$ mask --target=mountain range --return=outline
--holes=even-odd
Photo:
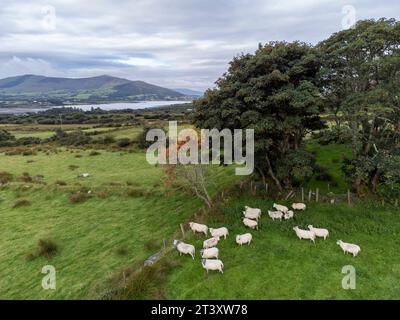
[[[33,75],[23,75],[1,79],[0,82],[0,104],[27,104],[38,103],[50,105],[64,103],[101,103],[123,101],[168,100],[190,100],[198,94],[188,94],[150,84],[142,81],[134,81],[105,75],[87,78],[62,78]]]

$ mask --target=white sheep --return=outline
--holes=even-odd
[[[189,225],[193,233],[200,232],[198,233],[203,233],[207,236],[208,231],[208,227],[206,225],[192,222],[190,222]]]
[[[215,247],[211,248],[205,249],[200,250],[201,258],[206,259],[210,259],[214,258],[218,259],[219,255],[219,249]]]
[[[250,219],[254,219],[258,220],[261,216],[261,209],[257,208],[253,208],[246,206],[245,205],[245,209],[244,213],[245,217]]]
[[[308,239],[315,243],[315,233],[309,230],[303,230],[298,228],[298,226],[297,226],[293,228],[293,229],[300,240],[303,239]]]
[[[279,219],[277,220],[282,220],[282,218],[284,214],[280,211],[268,211],[268,215],[270,216],[272,220]]]
[[[195,247],[192,245],[184,243],[183,242],[178,240],[174,240],[174,244],[175,248],[179,251],[180,255],[185,254],[190,254],[194,260],[195,251]]]
[[[260,217],[260,213],[256,212],[252,212],[244,211],[243,212],[244,217],[250,219],[258,221],[258,220]]]
[[[243,224],[248,227],[252,229],[257,229],[258,231],[258,225],[257,221],[256,221],[246,218],[243,219]]]
[[[242,246],[242,245],[247,243],[249,246],[252,240],[252,235],[249,233],[245,233],[247,234],[237,235],[236,238],[236,243]]]
[[[223,270],[224,266],[221,260],[216,260],[202,259],[201,262],[204,269],[206,269],[207,272],[207,274],[209,270],[217,270],[221,272],[223,275]]]
[[[217,229],[209,228],[210,233],[212,237],[221,237],[223,236],[225,240],[226,238],[229,234],[229,232],[227,228],[226,227],[222,227]]]
[[[327,229],[319,228],[315,228],[311,225],[308,225],[308,229],[313,232],[315,233],[316,237],[323,237],[325,241],[328,236],[329,238],[329,231]]]
[[[285,206],[277,204],[274,203],[273,206],[277,211],[282,211],[280,212],[286,213],[289,209]]]
[[[208,239],[203,242],[203,248],[206,249],[210,248],[215,247],[217,246],[220,239],[219,237],[213,237],[209,239]]]
[[[304,210],[302,211],[306,210],[306,204],[302,203],[293,203],[292,206],[293,209],[296,210]]]
[[[292,219],[294,216],[294,212],[291,210],[288,211],[288,212],[284,214],[284,219],[287,220]]]
[[[361,250],[361,248],[357,245],[343,242],[342,240],[338,240],[337,243],[342,249],[345,255],[348,252],[354,255],[352,256],[354,257],[358,255],[358,254]]]

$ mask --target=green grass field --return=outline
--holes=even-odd
[[[165,286],[166,298],[173,299],[379,299],[398,299],[400,295],[400,286],[397,280],[400,276],[400,256],[397,251],[400,226],[397,210],[379,207],[315,204],[310,205],[306,212],[297,214],[295,220],[283,221],[272,221],[265,213],[273,207],[271,201],[244,196],[233,199],[225,206],[220,214],[209,218],[208,225],[213,227],[228,226],[231,235],[219,244],[220,258],[224,263],[224,275],[214,271],[207,275],[200,262],[199,250],[205,237],[190,235],[186,242],[194,244],[197,250],[197,255],[195,261],[186,256],[180,257],[176,251],[172,253],[182,266],[172,271]],[[307,240],[299,240],[292,229],[296,225],[306,229],[309,224],[318,227],[329,228],[330,236],[327,240],[317,239],[315,245]],[[261,208],[264,215],[260,221],[260,231],[248,231],[241,222],[243,205]],[[344,290],[341,285],[343,277],[342,268],[348,264],[356,268],[356,290]],[[362,252],[356,257],[345,255],[336,243],[338,239],[360,245]],[[253,243],[248,246],[239,247],[235,242],[235,235],[251,232],[253,236]]]
[[[169,195],[164,194],[162,169],[147,164],[144,153],[123,153],[102,151],[100,155],[93,157],[89,156],[89,151],[78,151],[82,158],[76,158],[77,152],[73,153],[62,149],[57,153],[39,153],[35,156],[8,156],[0,154],[1,171],[10,172],[17,177],[27,171],[31,176],[42,175],[47,185],[16,182],[0,189],[0,297],[4,299],[57,299],[72,298],[77,299],[92,298],[96,296],[96,286],[102,284],[109,275],[128,265],[136,264],[154,253],[154,249],[146,251],[145,244],[150,241],[161,244],[163,239],[169,239],[183,220],[193,214],[203,204],[198,200],[181,192]],[[39,239],[51,239],[58,245],[59,251],[53,258],[38,257],[30,262],[25,259],[28,254],[34,252]],[[57,291],[44,291],[41,286],[41,268],[47,264],[55,266],[57,273]],[[105,194],[105,199],[94,196],[82,204],[70,204],[69,199],[70,193],[82,187]],[[213,192],[231,185],[232,175],[224,173],[224,168],[216,166],[213,170]],[[26,207],[12,208],[18,199],[28,199],[32,204]],[[79,172],[89,172],[92,176],[86,179],[76,178]],[[61,187],[54,185],[57,180],[64,180],[68,185]],[[80,166],[75,170],[69,170],[70,165]],[[126,251],[125,255],[118,254],[118,250]],[[146,191],[144,195],[136,192]]]

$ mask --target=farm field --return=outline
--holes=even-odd
[[[169,239],[182,221],[202,206],[201,202],[182,192],[166,195],[164,191],[162,169],[148,165],[143,152],[127,153],[102,151],[96,156],[89,156],[90,151],[72,151],[60,148],[57,153],[53,152],[49,154],[40,152],[35,156],[7,156],[0,153],[1,172],[11,172],[16,178],[27,172],[32,177],[43,176],[43,183],[34,183],[15,181],[0,189],[0,297],[4,299],[77,299],[96,298],[96,285],[101,285],[111,274],[128,265],[132,265],[142,261],[161,247],[162,239]],[[27,256],[36,250],[38,239],[50,239],[56,243],[58,248],[57,254],[52,258],[39,257],[27,261]],[[47,264],[55,265],[57,272],[57,291],[41,289],[41,268]],[[215,167],[213,192],[231,185],[233,175],[227,173],[228,168]],[[91,191],[91,197],[84,203],[70,203],[69,196],[78,190]],[[22,199],[28,200],[32,205],[13,208],[15,203]],[[86,179],[76,178],[80,172],[88,172],[92,175]],[[56,185],[61,179],[66,186]],[[70,165],[79,167],[71,171]]]

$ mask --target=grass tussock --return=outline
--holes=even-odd
[[[35,252],[28,253],[25,257],[25,260],[29,262],[39,257],[50,258],[54,256],[58,253],[58,247],[56,243],[53,240],[49,239],[39,239],[37,245]]]
[[[87,201],[90,197],[91,196],[87,193],[83,193],[85,192],[78,191],[70,196],[69,201],[70,203],[75,204],[83,203]]]
[[[0,172],[0,184],[6,184],[12,181],[13,179],[13,175],[11,173],[5,172]]]
[[[20,199],[16,201],[13,206],[14,209],[17,208],[30,206],[31,204],[31,202],[29,200],[25,199]]]

